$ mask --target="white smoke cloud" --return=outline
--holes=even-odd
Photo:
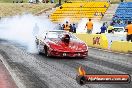
[[[88,21],[88,19],[86,18],[82,18],[78,24],[77,31],[77,33],[86,33],[87,32],[87,28],[85,28],[86,24]],[[92,20],[93,24],[93,29],[92,33],[94,34],[101,31],[101,29],[100,29],[103,23],[103,22],[96,20]]]
[[[82,18],[82,19],[78,24],[78,26],[76,32],[79,33],[86,33],[87,31],[86,27],[85,29],[86,24],[88,21],[88,19],[86,18]]]
[[[27,15],[19,16],[20,15],[9,18],[4,18],[1,20],[0,21],[0,39],[10,40],[14,42],[15,40],[15,42],[27,47],[27,51],[31,53],[36,53],[37,51],[35,43],[35,35],[37,35],[37,34],[47,30],[52,30],[54,27],[56,25],[51,22],[50,21],[48,18],[44,17],[41,18],[41,17],[34,16],[30,14],[25,14]]]

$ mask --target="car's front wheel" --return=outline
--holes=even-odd
[[[44,46],[44,52],[45,56],[47,56],[48,58],[49,55],[47,46]]]

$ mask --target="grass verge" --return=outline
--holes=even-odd
[[[46,3],[35,4],[25,3],[0,3],[0,17],[12,16],[17,15],[22,15],[24,13],[28,13],[35,14],[41,12],[41,11],[46,9],[49,8],[56,6],[54,5],[56,4]]]

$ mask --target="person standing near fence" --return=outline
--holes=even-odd
[[[69,32],[70,30],[69,24],[67,20],[64,28],[64,30]]]
[[[70,27],[69,25],[70,29],[69,32],[73,32],[73,28],[71,24],[70,23]]]
[[[127,33],[127,41],[130,41],[130,39],[132,43],[132,25],[131,21],[128,21],[128,24],[125,29],[126,29]]]
[[[74,23],[73,24],[73,28],[72,29],[73,33],[76,33],[76,27]]]
[[[106,33],[104,32],[108,29],[105,27],[105,23],[104,22],[101,28],[100,27],[101,31],[100,33]]]
[[[110,24],[107,29],[108,31],[108,33],[113,33],[114,30],[113,23],[110,23]]]
[[[93,28],[93,24],[90,18],[88,23],[87,21],[85,28],[86,26],[87,28],[87,33],[90,34],[92,33]]]

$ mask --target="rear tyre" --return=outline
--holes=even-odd
[[[40,47],[41,46],[37,45],[38,54],[41,55],[42,55],[42,53],[40,49]]]
[[[40,50],[39,41],[38,39],[35,40],[37,51],[38,49],[38,54],[41,55],[42,54]]]

